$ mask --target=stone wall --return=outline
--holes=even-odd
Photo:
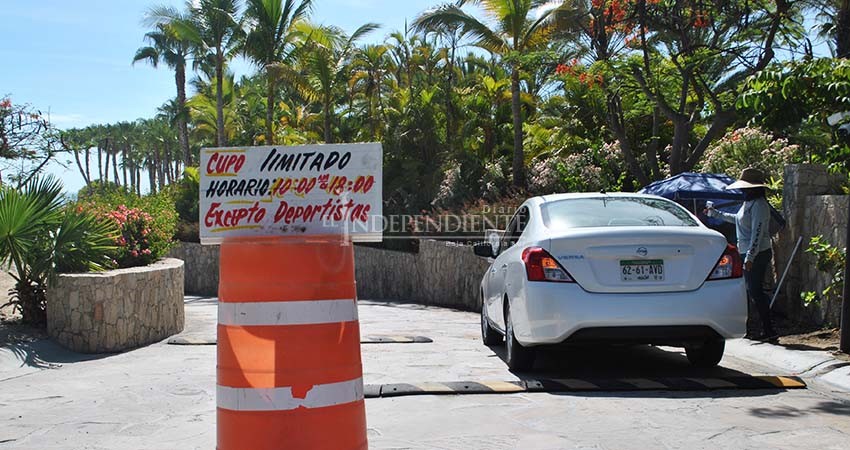
[[[803,225],[803,235],[804,239],[801,251],[802,255],[797,260],[799,265],[803,291],[813,291],[819,293],[829,285],[831,276],[817,269],[816,265],[817,257],[805,252],[811,237],[821,235],[832,245],[841,248],[846,248],[846,239],[848,219],[848,196],[830,195],[832,196],[810,196],[806,204],[806,217],[808,218]],[[819,308],[810,308],[810,313],[816,322],[823,323],[837,327],[841,318],[841,302],[839,298],[833,298],[828,301],[822,301]],[[838,297],[843,294],[838,292]]]
[[[59,276],[56,285],[48,291],[47,318],[48,335],[60,344],[74,351],[86,353],[103,353],[118,352],[154,343],[182,331],[184,326],[184,261],[173,259],[164,259],[150,266],[116,270],[101,273],[65,274]]]
[[[364,299],[409,301],[421,304],[449,307],[469,311],[479,311],[481,306],[479,291],[480,282],[489,265],[486,259],[475,256],[471,247],[427,240],[420,242],[419,253],[415,254],[358,246],[355,251],[355,265],[358,297]]]
[[[217,296],[219,280],[219,245],[202,245],[198,243],[178,243],[169,251],[169,256],[187,262],[184,269],[185,277],[185,294],[208,296]]]
[[[816,270],[814,257],[806,253],[811,237],[822,235],[832,244],[843,248],[845,244],[847,220],[847,196],[828,195],[840,192],[840,178],[830,174],[824,166],[812,164],[787,165],[784,176],[783,203],[783,213],[788,222],[786,228],[774,241],[774,263],[777,281],[785,269],[798,238],[803,238],[801,247],[791,266],[776,307],[790,317],[804,317],[819,323],[830,325],[837,325],[840,317],[840,304],[826,302],[821,308],[806,308],[800,297],[801,293],[807,291],[818,291],[827,285],[828,275]]]
[[[421,241],[419,253],[409,253],[359,246],[355,247],[355,262],[358,297],[364,299],[410,301],[423,304],[449,307],[477,312],[480,307],[479,282],[489,266],[487,260],[474,255],[471,247],[461,246],[434,241]],[[181,243],[171,250],[170,257],[185,260],[185,292],[189,294],[217,296],[219,277],[219,246],[204,246],[192,243]]]

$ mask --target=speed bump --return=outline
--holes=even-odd
[[[191,346],[208,345],[217,345],[217,340],[215,337],[211,338],[196,337],[188,336],[177,336],[168,340],[167,343],[171,345]]]
[[[404,343],[431,343],[434,341],[428,337],[420,336],[405,336],[383,335],[366,335],[361,340],[361,344],[382,344],[397,343],[395,344]]]
[[[381,386],[380,393],[380,397],[391,397],[421,395],[449,395],[472,394],[517,393],[528,391],[523,381],[515,381],[505,382],[497,381],[495,382],[435,382],[413,383],[386,384]]]
[[[804,381],[797,377],[775,376],[734,376],[730,377],[636,378],[610,379],[580,379],[574,378],[513,381],[443,382],[402,383],[366,386],[365,394],[366,398],[383,398],[422,395],[454,395],[471,394],[528,393],[605,392],[649,391],[699,391],[732,390],[789,389],[803,389],[807,387]]]
[[[422,336],[398,336],[370,335],[364,336],[361,340],[361,344],[379,344],[402,343],[433,343],[432,339]],[[173,345],[193,346],[208,345],[217,345],[217,340],[216,336],[206,337],[180,336],[175,336],[167,341],[168,344]]]

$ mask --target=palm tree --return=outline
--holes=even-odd
[[[370,123],[370,140],[378,140],[378,115],[383,116],[383,91],[385,78],[392,72],[392,62],[388,55],[388,47],[384,45],[376,45],[372,44],[359,49],[352,59],[352,75],[348,84],[353,88],[359,88],[365,96],[367,107],[367,113]]]
[[[186,66],[192,50],[192,42],[186,34],[181,34],[179,24],[188,23],[190,18],[187,14],[183,13],[172,7],[158,6],[149,10],[145,15],[145,23],[156,28],[147,33],[144,38],[152,45],[138,49],[133,59],[134,63],[143,60],[148,61],[153,67],[157,67],[160,60],[175,71],[175,80],[177,91],[177,123],[179,140],[185,166],[191,166],[191,154],[188,136],[188,113],[186,107]]]
[[[216,92],[216,146],[226,146],[223,88],[226,63],[239,48],[243,34],[242,25],[238,16],[239,4],[238,0],[199,0],[191,9],[192,22],[180,22],[178,33],[184,36],[196,35],[195,42],[200,48],[205,57],[212,59],[215,72]]]
[[[510,61],[511,71],[511,86],[513,125],[514,129],[513,180],[515,186],[525,188],[526,184],[523,145],[523,123],[520,93],[520,57],[547,42],[549,34],[554,30],[555,14],[564,11],[564,2],[560,0],[460,0],[456,3],[443,5],[424,13],[416,19],[415,26],[423,30],[439,30],[452,26],[460,26],[464,34],[474,37],[477,41],[474,45]],[[481,7],[489,22],[494,24],[493,29],[477,18],[470,15],[460,8],[467,4],[473,4]]]
[[[274,146],[274,109],[276,101],[276,84],[286,71],[293,75],[291,60],[292,54],[303,41],[304,34],[300,28],[304,26],[312,10],[313,0],[301,0],[296,7],[296,0],[247,0],[247,7],[245,14],[249,29],[245,42],[244,51],[247,57],[265,72],[267,86],[266,103],[266,143]]]
[[[358,28],[350,37],[346,37],[341,29],[330,27],[324,27],[323,35],[330,37],[325,45],[313,40],[300,58],[304,76],[307,81],[310,97],[318,99],[322,107],[324,143],[333,143],[332,129],[333,116],[339,85],[346,81],[343,76],[348,68],[347,62],[357,40],[380,27],[376,24],[368,23]]]

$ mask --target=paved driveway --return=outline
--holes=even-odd
[[[608,391],[399,397],[367,399],[370,449],[387,449],[759,448],[844,449],[850,441],[850,405],[841,394],[817,388],[804,390],[714,390],[614,392]],[[68,352],[47,341],[20,342],[0,348],[0,449],[212,449],[215,445],[215,349],[214,345],[176,346],[164,342],[119,355],[89,357]],[[782,375],[782,369],[761,366],[735,355],[735,344],[720,368],[705,372],[691,368],[680,351],[647,347],[612,348],[544,353],[536,373],[515,375],[506,370],[502,353],[481,345],[476,314],[404,304],[360,302],[361,331],[364,337],[419,336],[431,338],[432,343],[364,344],[362,348],[366,384],[415,383],[442,381],[511,381],[543,377],[600,380],[616,378],[660,378],[677,379],[753,375]],[[216,300],[189,298],[187,302],[187,329],[181,337],[200,342],[215,339]]]

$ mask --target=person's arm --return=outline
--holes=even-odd
[[[763,232],[769,225],[770,214],[768,205],[766,201],[757,200],[753,202],[749,212],[750,213],[751,229],[750,241],[747,246],[747,250],[745,260],[745,265],[750,266],[758,254]]]
[[[734,224],[736,223],[736,214],[727,213],[719,210],[712,207],[707,209],[706,212],[709,217],[720,219],[726,222]]]

